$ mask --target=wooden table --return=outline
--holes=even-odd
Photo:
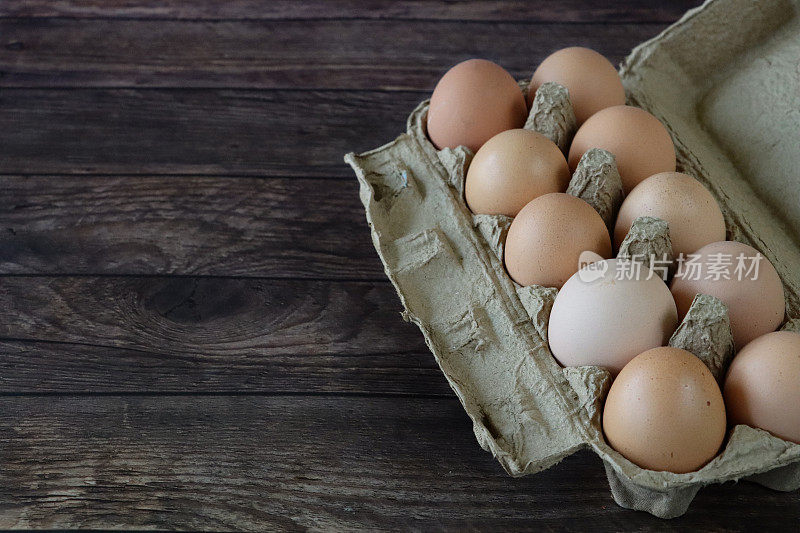
[[[401,307],[373,250],[351,170],[341,162],[344,152],[371,149],[403,132],[406,116],[449,65],[476,55],[496,60],[522,79],[552,50],[572,44],[591,46],[618,63],[635,44],[653,36],[697,2],[624,1],[607,6],[584,0],[553,2],[314,1],[254,0],[180,2],[176,0],[5,0],[0,3],[0,465],[0,526],[37,528],[330,529],[679,529],[797,528],[800,518],[800,494],[775,493],[747,482],[703,489],[686,516],[669,522],[619,508],[611,498],[599,459],[585,451],[538,475],[513,480],[475,442],[468,419],[437,368],[417,329],[400,320]]]

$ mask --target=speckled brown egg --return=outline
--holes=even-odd
[[[726,414],[722,394],[713,376],[704,363],[688,351],[670,347],[657,347],[635,357],[626,365],[613,382],[606,399],[603,415],[603,430],[609,445],[636,465],[649,470],[683,473],[695,471],[710,461],[718,452],[726,433]]]
[[[755,338],[775,330],[783,321],[785,310],[785,300],[781,281],[773,265],[755,249],[745,244],[733,241],[721,241],[704,246],[695,252],[696,257],[691,257],[680,265],[671,284],[671,289],[681,319],[685,316],[696,294],[706,294],[717,297],[728,306],[731,328],[736,348],[740,349]]]
[[[555,51],[541,63],[532,76],[528,98],[528,105],[532,102],[536,89],[546,82],[556,82],[568,88],[571,102],[578,122],[580,125],[593,114],[605,108],[625,104],[625,92],[621,81],[615,68],[604,56],[593,50],[582,47],[571,47]]]
[[[689,254],[710,243],[724,240],[726,235],[725,221],[722,213],[712,194],[697,180],[691,176],[677,172],[664,172],[652,176],[639,183],[626,197],[620,209],[616,222],[614,234],[614,244],[617,249],[629,231],[635,219],[644,216],[657,217],[668,223],[673,252],[677,254]]]
[[[607,259],[611,253],[611,245],[609,233],[600,215],[585,201],[564,193],[549,193],[534,199],[521,210],[510,226],[505,245],[505,264],[511,278],[522,286],[539,285],[559,288],[578,270],[580,256],[583,251],[592,251]]]
[[[452,148],[463,145],[475,152],[488,140],[502,131],[522,127],[527,117],[527,108],[524,96],[518,84],[507,71],[493,62],[481,59],[471,59],[455,65],[438,82],[432,95],[427,116],[427,131],[430,139],[437,149]]]
[[[570,148],[568,162],[573,172],[584,153],[591,148],[602,148],[614,154],[626,194],[648,177],[661,172],[671,172],[676,170],[676,157],[674,147],[669,133],[657,118],[644,110],[634,107],[622,105],[604,109],[594,114],[578,129]]]
[[[514,217],[531,200],[547,193],[565,191],[571,178],[565,157],[554,143],[539,133],[523,129],[513,129],[495,135],[479,149],[468,169],[465,186],[465,198],[470,209],[477,214],[501,214]]]
[[[800,334],[787,331],[780,331],[766,334],[748,343],[736,356],[732,362],[725,381],[724,395],[731,425],[744,424],[763,429],[780,438],[800,444]]]

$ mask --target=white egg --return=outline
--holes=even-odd
[[[579,366],[592,365],[604,367],[616,375],[632,358],[649,349],[665,345],[678,324],[676,305],[667,286],[660,277],[642,265],[637,273],[638,264],[628,260],[610,259],[586,265],[566,282],[557,295],[550,316],[548,330],[550,348],[555,358],[564,366]]]

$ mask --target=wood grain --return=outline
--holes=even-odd
[[[468,58],[481,57],[497,61],[518,78],[529,78],[538,63],[552,51],[568,46],[581,45],[597,49],[616,64],[638,43],[654,36],[665,27],[661,24],[616,24],[598,27],[590,24],[562,24],[455,22],[359,20],[241,21],[84,20],[62,19],[0,19],[0,36],[6,46],[0,47],[0,87],[229,87],[261,89],[319,89],[430,90],[449,67]]]
[[[419,330],[400,319],[401,305],[389,283],[173,277],[23,277],[4,277],[0,283],[0,338],[18,340],[60,342],[129,349],[178,357],[195,357],[198,362],[219,359],[220,363],[237,357],[244,361],[270,356],[391,354],[422,353],[427,351]]]
[[[427,94],[419,92],[333,91],[245,91],[239,90],[3,89],[0,93],[0,130],[3,134],[0,174],[125,174],[142,175],[165,174],[331,177],[354,179],[352,171],[343,161],[343,155],[350,151],[362,152],[392,140],[404,131],[407,116]]]
[[[0,16],[13,17],[108,17],[215,20],[220,19],[254,19],[269,20],[317,18],[343,20],[354,18],[380,19],[447,20],[568,22],[673,22],[688,9],[698,5],[697,0],[673,0],[666,2],[655,0],[626,0],[611,2],[587,2],[583,0],[564,0],[557,2],[543,0],[533,1],[463,0],[446,2],[427,0],[346,0],[334,2],[319,0],[299,2],[292,0],[230,0],[223,2],[212,0],[185,2],[178,0],[27,0],[23,2],[5,2],[0,5]]]
[[[519,479],[510,478],[475,442],[467,417],[455,399],[225,396],[131,397],[78,397],[8,397],[0,399],[0,527],[79,528],[166,528],[232,530],[364,530],[585,529],[589,523],[592,531],[647,530],[780,530],[800,520],[798,493],[776,493],[748,483],[704,488],[686,516],[668,522],[620,508],[613,503],[599,459],[585,451],[544,472]]]
[[[371,241],[355,178],[348,180],[257,178],[146,176],[88,176],[77,180],[64,176],[0,176],[0,274],[163,274],[260,277],[387,280]]]
[[[404,322],[400,316],[401,304],[389,283],[347,283],[282,280],[234,280],[222,278],[148,277],[55,278],[5,277],[0,283],[0,393],[87,392],[216,392],[401,394],[427,396],[452,394],[416,326]]]
[[[201,352],[176,354],[164,349],[133,349],[76,343],[0,340],[0,394],[109,394],[146,392],[152,394],[199,393],[228,394],[352,394],[378,396],[434,398],[453,398],[453,393],[429,351],[418,347],[423,337],[419,334],[419,340],[412,340],[410,345],[418,351],[407,351],[409,346],[397,345],[396,353],[372,354],[366,351],[358,354],[324,353],[282,354],[264,350],[249,350],[221,355]]]

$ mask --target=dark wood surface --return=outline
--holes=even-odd
[[[773,492],[746,482],[702,489],[686,516],[668,522],[620,508],[612,501],[600,460],[585,450],[540,474],[512,480],[475,441],[469,421],[436,366],[418,330],[400,319],[401,306],[374,252],[351,171],[342,162],[343,153],[374,148],[403,132],[406,116],[448,66],[471,55],[491,58],[522,78],[550,51],[573,43],[594,47],[614,61],[676,19],[696,1],[548,2],[319,1],[31,0],[0,2],[0,446],[0,527],[284,530],[315,529],[499,530],[503,529],[654,530],[798,529],[800,495]]]

